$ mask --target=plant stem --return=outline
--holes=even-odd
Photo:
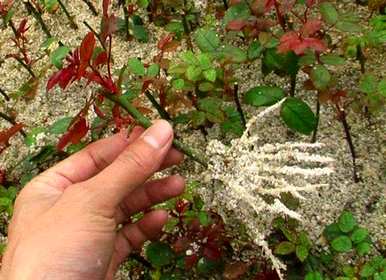
[[[284,30],[282,31],[286,31],[286,25],[285,20],[280,10],[280,8],[278,2],[275,0],[274,0],[274,4],[276,12],[276,14],[278,22],[282,28]]]
[[[356,160],[357,158],[355,149],[350,131],[350,127],[347,121],[346,114],[346,112],[337,105],[336,104],[337,111],[338,109],[339,118],[343,126],[345,134],[345,137],[349,146],[350,152],[352,157],[353,169],[353,179],[355,183],[358,183],[360,180],[359,176],[358,176]]]
[[[238,112],[241,118],[241,119],[244,129],[246,128],[246,119],[244,113],[242,109],[241,103],[240,103],[238,91],[239,91],[239,87],[238,83],[235,83],[234,86],[234,99],[237,109]]]
[[[13,58],[19,62],[19,64],[20,64],[28,71],[31,76],[35,79],[37,78],[36,74],[34,73],[30,66],[25,63],[24,62],[23,60],[17,57],[13,57],[12,55]]]
[[[49,30],[47,26],[44,22],[41,16],[41,15],[29,1],[24,1],[24,4],[29,14],[32,14],[35,19],[39,22],[44,33],[46,34],[47,38],[52,38],[52,35]]]
[[[139,124],[145,128],[151,127],[152,122],[140,112],[124,97],[111,94],[107,93],[103,93],[104,96],[115,103],[118,104],[128,112]],[[193,150],[188,146],[180,141],[174,138],[173,143],[174,147],[195,161],[206,167],[208,166],[207,162],[208,160],[204,156]]]
[[[74,22],[74,17],[70,15],[69,11],[67,9],[62,1],[63,0],[57,0],[61,8],[65,14],[68,19],[70,23],[71,28],[75,29],[76,31],[78,28],[78,27],[75,21]]]
[[[124,14],[125,27],[126,39],[128,41],[129,41],[131,36],[130,37],[129,26],[129,12],[126,5],[124,4],[122,5]]]
[[[359,61],[361,68],[361,72],[363,75],[366,71],[366,58],[362,50],[361,46],[358,45],[357,48],[357,60]]]
[[[90,0],[82,0],[89,8],[93,14],[94,16],[98,16],[98,14],[97,10],[93,4]]]
[[[190,36],[191,30],[189,23],[186,17],[187,15],[186,6],[188,1],[184,0],[184,9],[182,17],[182,21],[184,29],[184,31],[187,36],[187,40],[188,48],[191,50],[193,50],[193,46],[192,41]]]
[[[159,104],[155,98],[149,91],[145,91],[145,94],[146,96],[158,112],[160,116],[164,119],[169,120],[167,121],[172,121],[172,119],[168,112]]]
[[[316,142],[317,135],[320,121],[320,106],[319,93],[317,97],[316,108],[316,127],[313,133],[312,139],[311,142],[314,143]]]
[[[83,21],[83,23],[97,38],[104,50],[107,51],[106,47],[102,40],[102,39],[98,33],[89,25],[87,21]]]
[[[0,89],[0,93],[4,98],[6,101],[10,101],[10,98],[5,91],[1,88]]]
[[[290,76],[290,96],[293,97],[295,96],[296,89],[297,79],[297,74],[295,74]]]
[[[223,4],[225,9],[227,10],[229,7],[227,1],[228,0],[223,0]]]
[[[0,112],[0,118],[1,118],[7,121],[13,125],[17,124],[16,123],[15,119],[12,117],[7,115],[7,114]],[[22,128],[20,131],[20,132],[24,138],[25,136],[26,138],[26,134]]]

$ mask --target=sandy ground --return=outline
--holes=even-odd
[[[341,124],[336,121],[335,115],[330,107],[322,106],[321,121],[318,140],[326,145],[324,152],[336,159],[336,172],[331,178],[327,178],[329,185],[312,194],[306,194],[307,200],[303,202],[300,208],[304,218],[303,226],[309,231],[314,240],[318,240],[323,227],[334,220],[344,208],[354,212],[362,225],[368,228],[377,247],[384,250],[386,246],[386,203],[385,199],[386,173],[385,157],[386,153],[386,126],[384,120],[386,115],[384,111],[377,117],[373,119],[373,125],[369,126],[365,118],[350,111],[348,117],[359,160],[360,173],[362,181],[356,184],[352,179],[351,160]],[[33,100],[18,100],[0,104],[1,111],[9,112],[15,109],[18,113],[17,120],[25,124],[27,131],[34,127],[49,125],[64,116],[74,116],[84,104],[85,99],[92,91],[93,87],[72,86],[64,92],[56,89],[47,95],[45,89],[46,79],[54,69],[49,69],[40,83],[37,95]],[[82,1],[76,0],[69,5],[70,12],[75,15],[80,29],[76,32],[70,29],[62,12],[45,18],[53,33],[65,43],[72,47],[78,46],[87,30],[81,21],[86,20],[96,29],[99,24],[99,19],[93,17]],[[123,65],[129,57],[141,57],[146,61],[157,53],[156,42],[161,32],[154,27],[150,27],[153,32],[149,43],[140,44],[135,41],[127,42],[119,38],[114,41],[113,55],[116,69]],[[13,60],[6,60],[0,68],[0,87],[10,94],[29,77],[25,70],[20,68]],[[262,84],[271,84],[282,85],[285,81],[272,75],[264,78],[260,76],[259,63],[257,62],[251,65],[242,67],[236,72],[244,83],[240,83],[240,91],[244,92],[251,87]],[[30,148],[24,145],[21,135],[12,139],[10,148],[0,155],[0,169],[10,169],[30,152]],[[287,131],[277,117],[272,119],[259,132],[266,142],[287,142]],[[351,67],[334,69],[339,73],[339,84],[350,90],[354,88],[359,76],[359,66],[354,62]],[[31,27],[27,34],[30,41],[31,54],[42,54],[39,48],[44,39],[43,34],[34,19],[30,18],[29,23]],[[371,69],[376,69],[386,76],[385,47],[372,53]],[[9,40],[11,33],[9,29],[0,31],[0,59],[12,51],[12,45]],[[199,132],[191,133],[181,128],[180,133],[185,141],[197,147],[205,147],[205,142]],[[188,161],[178,171],[192,179],[199,178],[202,169]],[[34,149],[56,139],[49,135],[40,135],[37,147],[31,147]],[[315,104],[314,95],[299,89],[297,95],[304,97],[310,104]],[[37,73],[48,64],[48,59],[44,58],[33,68]],[[210,138],[219,136],[219,129],[215,127],[210,130]],[[249,117],[257,113],[256,109],[244,106]],[[0,120],[0,130],[10,125]],[[296,136],[293,140],[309,140],[305,137]],[[25,16],[18,11],[18,17]],[[94,117],[91,113],[90,120]]]

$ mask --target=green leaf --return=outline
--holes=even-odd
[[[368,237],[368,233],[367,229],[363,228],[357,228],[356,231],[355,229],[351,235],[351,239],[355,244],[359,243],[363,241]]]
[[[130,58],[128,61],[128,69],[134,74],[140,76],[144,76],[145,74],[145,68],[142,62],[137,58]]]
[[[259,41],[256,40],[252,42],[248,49],[247,54],[249,60],[253,60],[258,58],[262,55],[264,48]]]
[[[196,55],[191,51],[186,51],[181,54],[180,57],[183,61],[184,62],[190,65],[195,65],[199,63],[199,60],[198,60]]]
[[[345,64],[345,59],[339,56],[331,54],[321,55],[320,59],[324,64],[333,65],[341,65]]]
[[[210,68],[212,68],[211,67],[213,63],[211,56],[207,53],[201,53],[196,56],[195,54],[194,56],[196,60],[198,60],[199,63],[201,68],[206,70]]]
[[[323,279],[322,275],[318,272],[308,272],[305,277],[304,280],[323,280]]]
[[[277,48],[265,49],[262,62],[262,71],[264,75],[266,75],[272,72],[280,76],[284,76],[286,75],[293,76],[297,74],[299,70],[299,57],[295,53],[291,52],[285,53],[287,54],[282,54],[277,52]]]
[[[52,52],[50,56],[50,60],[53,65],[59,69],[61,69],[63,66],[63,61],[67,55],[68,55],[71,50],[69,47],[65,46],[61,46],[56,49],[56,50]]]
[[[206,80],[210,81],[211,82],[215,82],[216,80],[216,76],[217,74],[215,69],[208,69],[203,72],[203,74]]]
[[[175,256],[172,250],[168,244],[167,243],[159,242],[153,242],[147,246],[145,252],[147,258],[150,263],[155,267],[160,267],[165,266],[171,263],[173,260]]]
[[[357,251],[359,256],[363,256],[368,254],[369,253],[370,253],[372,247],[370,243],[366,242],[362,242],[358,244],[355,247],[356,251]]]
[[[207,259],[203,257],[203,258],[200,259],[197,264],[197,270],[200,274],[204,274],[207,275],[217,268],[218,264],[218,262],[212,261]]]
[[[339,18],[338,12],[337,12],[336,8],[332,4],[328,2],[325,2],[320,4],[320,11],[322,15],[323,19],[327,24],[331,25],[335,25],[337,22]]]
[[[192,65],[188,67],[186,71],[186,78],[189,80],[194,82],[199,80],[202,72],[201,68],[200,68],[196,66]]]
[[[186,82],[182,79],[175,79],[177,80],[173,80],[172,83],[173,88],[177,90],[181,90],[184,89],[185,83]]]
[[[386,98],[386,78],[383,79],[379,82],[377,91],[378,91],[380,95]]]
[[[284,241],[280,243],[275,247],[274,254],[281,255],[288,255],[294,252],[295,252],[295,246],[292,242]]]
[[[35,127],[37,128],[32,128],[28,133],[26,138],[24,140],[25,144],[30,147],[31,146],[36,144],[36,137],[40,134],[46,132],[46,129],[43,127]]]
[[[306,232],[303,231],[299,233],[299,239],[298,237],[299,244],[305,246],[306,248],[310,248],[311,246],[312,245],[310,240]]]
[[[145,43],[149,41],[149,36],[148,32],[144,26],[142,25],[135,24],[131,24],[130,27],[131,30],[133,35],[137,40],[141,42],[145,42]]]
[[[210,122],[217,123],[221,123],[225,120],[225,116],[223,111],[221,110],[222,100],[218,98],[212,97],[205,97],[207,98],[200,99],[198,102],[198,107],[201,111],[205,112],[206,117]]]
[[[60,135],[65,133],[69,127],[72,121],[72,118],[70,117],[65,117],[63,118],[58,120],[53,124],[50,126],[49,131],[52,134],[56,135]]]
[[[243,134],[244,128],[242,124],[242,120],[240,115],[238,111],[234,108],[230,106],[229,106],[224,109],[226,115],[226,119],[221,125],[221,130],[225,133],[232,133],[239,137]]]
[[[375,274],[376,270],[376,267],[370,262],[368,263],[366,263],[362,268],[360,272],[360,276],[363,277],[370,277]]]
[[[281,112],[281,116],[283,120],[289,128],[300,133],[308,135],[316,129],[317,123],[316,117],[310,108],[306,103],[299,99],[293,97],[289,97],[282,105]]]
[[[338,252],[347,252],[351,250],[352,248],[352,243],[349,237],[343,235],[334,239],[331,243],[332,248]]]
[[[353,33],[361,32],[362,30],[361,26],[360,25],[360,21],[358,17],[356,15],[352,14],[347,14],[339,17],[339,21],[336,24],[336,28],[340,30],[341,31]]]
[[[185,32],[183,24],[181,21],[171,21],[164,27],[166,31],[176,34],[176,35],[179,40],[184,33]]]
[[[242,63],[246,61],[247,59],[247,53],[243,50],[240,48],[232,46],[226,45],[228,46],[224,46],[220,54],[221,60],[223,60],[227,63]]]
[[[42,50],[46,50],[50,48],[52,44],[56,42],[56,38],[52,37],[51,37],[47,39],[46,39],[40,47]]]
[[[214,90],[214,88],[215,88],[213,84],[209,82],[202,82],[204,83],[200,83],[198,89],[199,87],[199,91],[204,92],[208,92]]]
[[[299,65],[303,66],[310,65],[314,64],[316,61],[316,57],[314,53],[315,52],[307,52],[307,53],[299,58]]]
[[[344,211],[340,216],[338,221],[338,225],[341,231],[345,233],[352,231],[357,224],[355,219],[352,213],[350,212]]]
[[[331,241],[342,234],[342,232],[339,227],[337,223],[334,223],[327,226],[326,227],[323,232],[323,234],[328,241]]]
[[[223,21],[224,19],[224,24],[226,27],[229,23],[230,22],[234,20],[247,20],[250,16],[251,15],[250,10],[247,3],[243,2],[233,5],[226,11]]]
[[[214,30],[205,28],[201,28],[196,31],[194,35],[195,42],[202,52],[215,52],[220,46],[220,40],[217,34]]]
[[[211,224],[211,220],[207,213],[204,211],[200,211],[198,214],[198,218],[201,225],[205,227],[210,225]]]
[[[197,128],[205,123],[206,119],[206,114],[204,112],[198,111],[193,111],[191,114],[191,123],[194,128]]]
[[[375,76],[371,74],[367,74],[363,75],[360,81],[359,87],[361,91],[367,94],[372,94],[376,92],[377,90],[377,84],[378,84],[377,80]]]
[[[153,64],[149,66],[147,70],[147,76],[151,77],[155,77],[159,75],[160,70],[160,66],[157,64]]]
[[[285,93],[284,92],[281,88],[277,87],[262,86],[258,86],[251,89],[245,93],[244,98],[244,102],[247,104],[252,105],[257,107],[264,106],[270,106],[276,103],[285,97]]]
[[[316,88],[320,90],[325,90],[329,85],[331,81],[331,75],[326,67],[322,65],[318,65],[312,69],[311,75],[311,79]]]
[[[304,261],[308,256],[309,253],[308,248],[302,245],[298,245],[297,247],[296,245],[296,255],[301,262],[305,262]]]

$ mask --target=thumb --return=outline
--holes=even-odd
[[[96,197],[102,200],[103,205],[110,205],[114,207],[118,205],[125,197],[137,187],[141,185],[149,179],[160,167],[172,145],[173,136],[173,132],[172,128],[168,122],[164,120],[158,120],[149,128],[133,143],[126,148],[110,165],[97,175],[84,183],[86,184],[96,192]]]

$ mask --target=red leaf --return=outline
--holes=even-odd
[[[290,31],[292,32],[285,33],[280,39],[280,44],[278,47],[278,52],[281,53],[286,53],[292,50],[301,43],[301,41],[299,36],[296,32]]]
[[[188,270],[193,268],[197,263],[199,259],[197,255],[195,254],[188,256],[185,257],[185,268],[188,269]]]
[[[108,17],[108,11],[110,3],[110,0],[103,0],[103,15],[104,17]]]
[[[234,20],[229,22],[226,28],[229,30],[235,31],[239,31],[243,29],[247,24],[248,23],[244,20]]]
[[[78,74],[77,77],[78,79],[84,75],[93,54],[96,42],[94,34],[90,31],[85,37],[82,42],[80,48],[80,66],[78,70]]]
[[[9,141],[11,137],[12,137],[17,133],[22,130],[22,129],[24,125],[22,124],[16,124],[12,126],[12,127],[2,131],[0,131],[0,153],[6,149],[9,145]]]
[[[301,43],[293,48],[293,50],[297,55],[301,55],[304,54],[306,49],[312,49],[320,53],[326,50],[327,48],[325,42],[319,39],[313,38],[304,38]]]
[[[62,150],[71,142],[73,144],[78,144],[82,138],[86,135],[89,129],[86,119],[84,117],[80,117],[70,128],[67,132],[67,133],[62,136],[59,141],[57,145],[57,149],[61,151]]]
[[[306,4],[308,8],[312,7],[315,3],[316,5],[317,0],[306,0]]]
[[[106,51],[102,51],[104,52],[99,53],[95,59],[94,58],[93,65],[94,67],[98,67],[100,65],[106,64],[108,61],[108,55]]]
[[[103,43],[105,43],[108,36],[109,36],[115,33],[118,29],[117,22],[118,22],[118,18],[113,15],[106,17],[104,17],[102,21],[101,34],[101,39]]]
[[[21,36],[30,28],[26,26],[27,24],[27,19],[23,19],[20,23],[18,28],[17,33],[20,37]]]
[[[310,19],[312,20],[308,20],[303,26],[301,30],[301,34],[306,37],[312,36],[315,33],[321,29],[322,25],[322,21],[315,19]]]
[[[158,43],[157,45],[158,49],[162,50],[160,51],[164,51],[164,50],[168,44],[172,42],[173,40],[174,35],[173,34],[169,34],[165,36],[161,38],[161,39]]]
[[[216,261],[220,259],[221,257],[221,249],[213,244],[207,244],[204,249],[203,252],[203,256],[208,259],[214,261]]]

